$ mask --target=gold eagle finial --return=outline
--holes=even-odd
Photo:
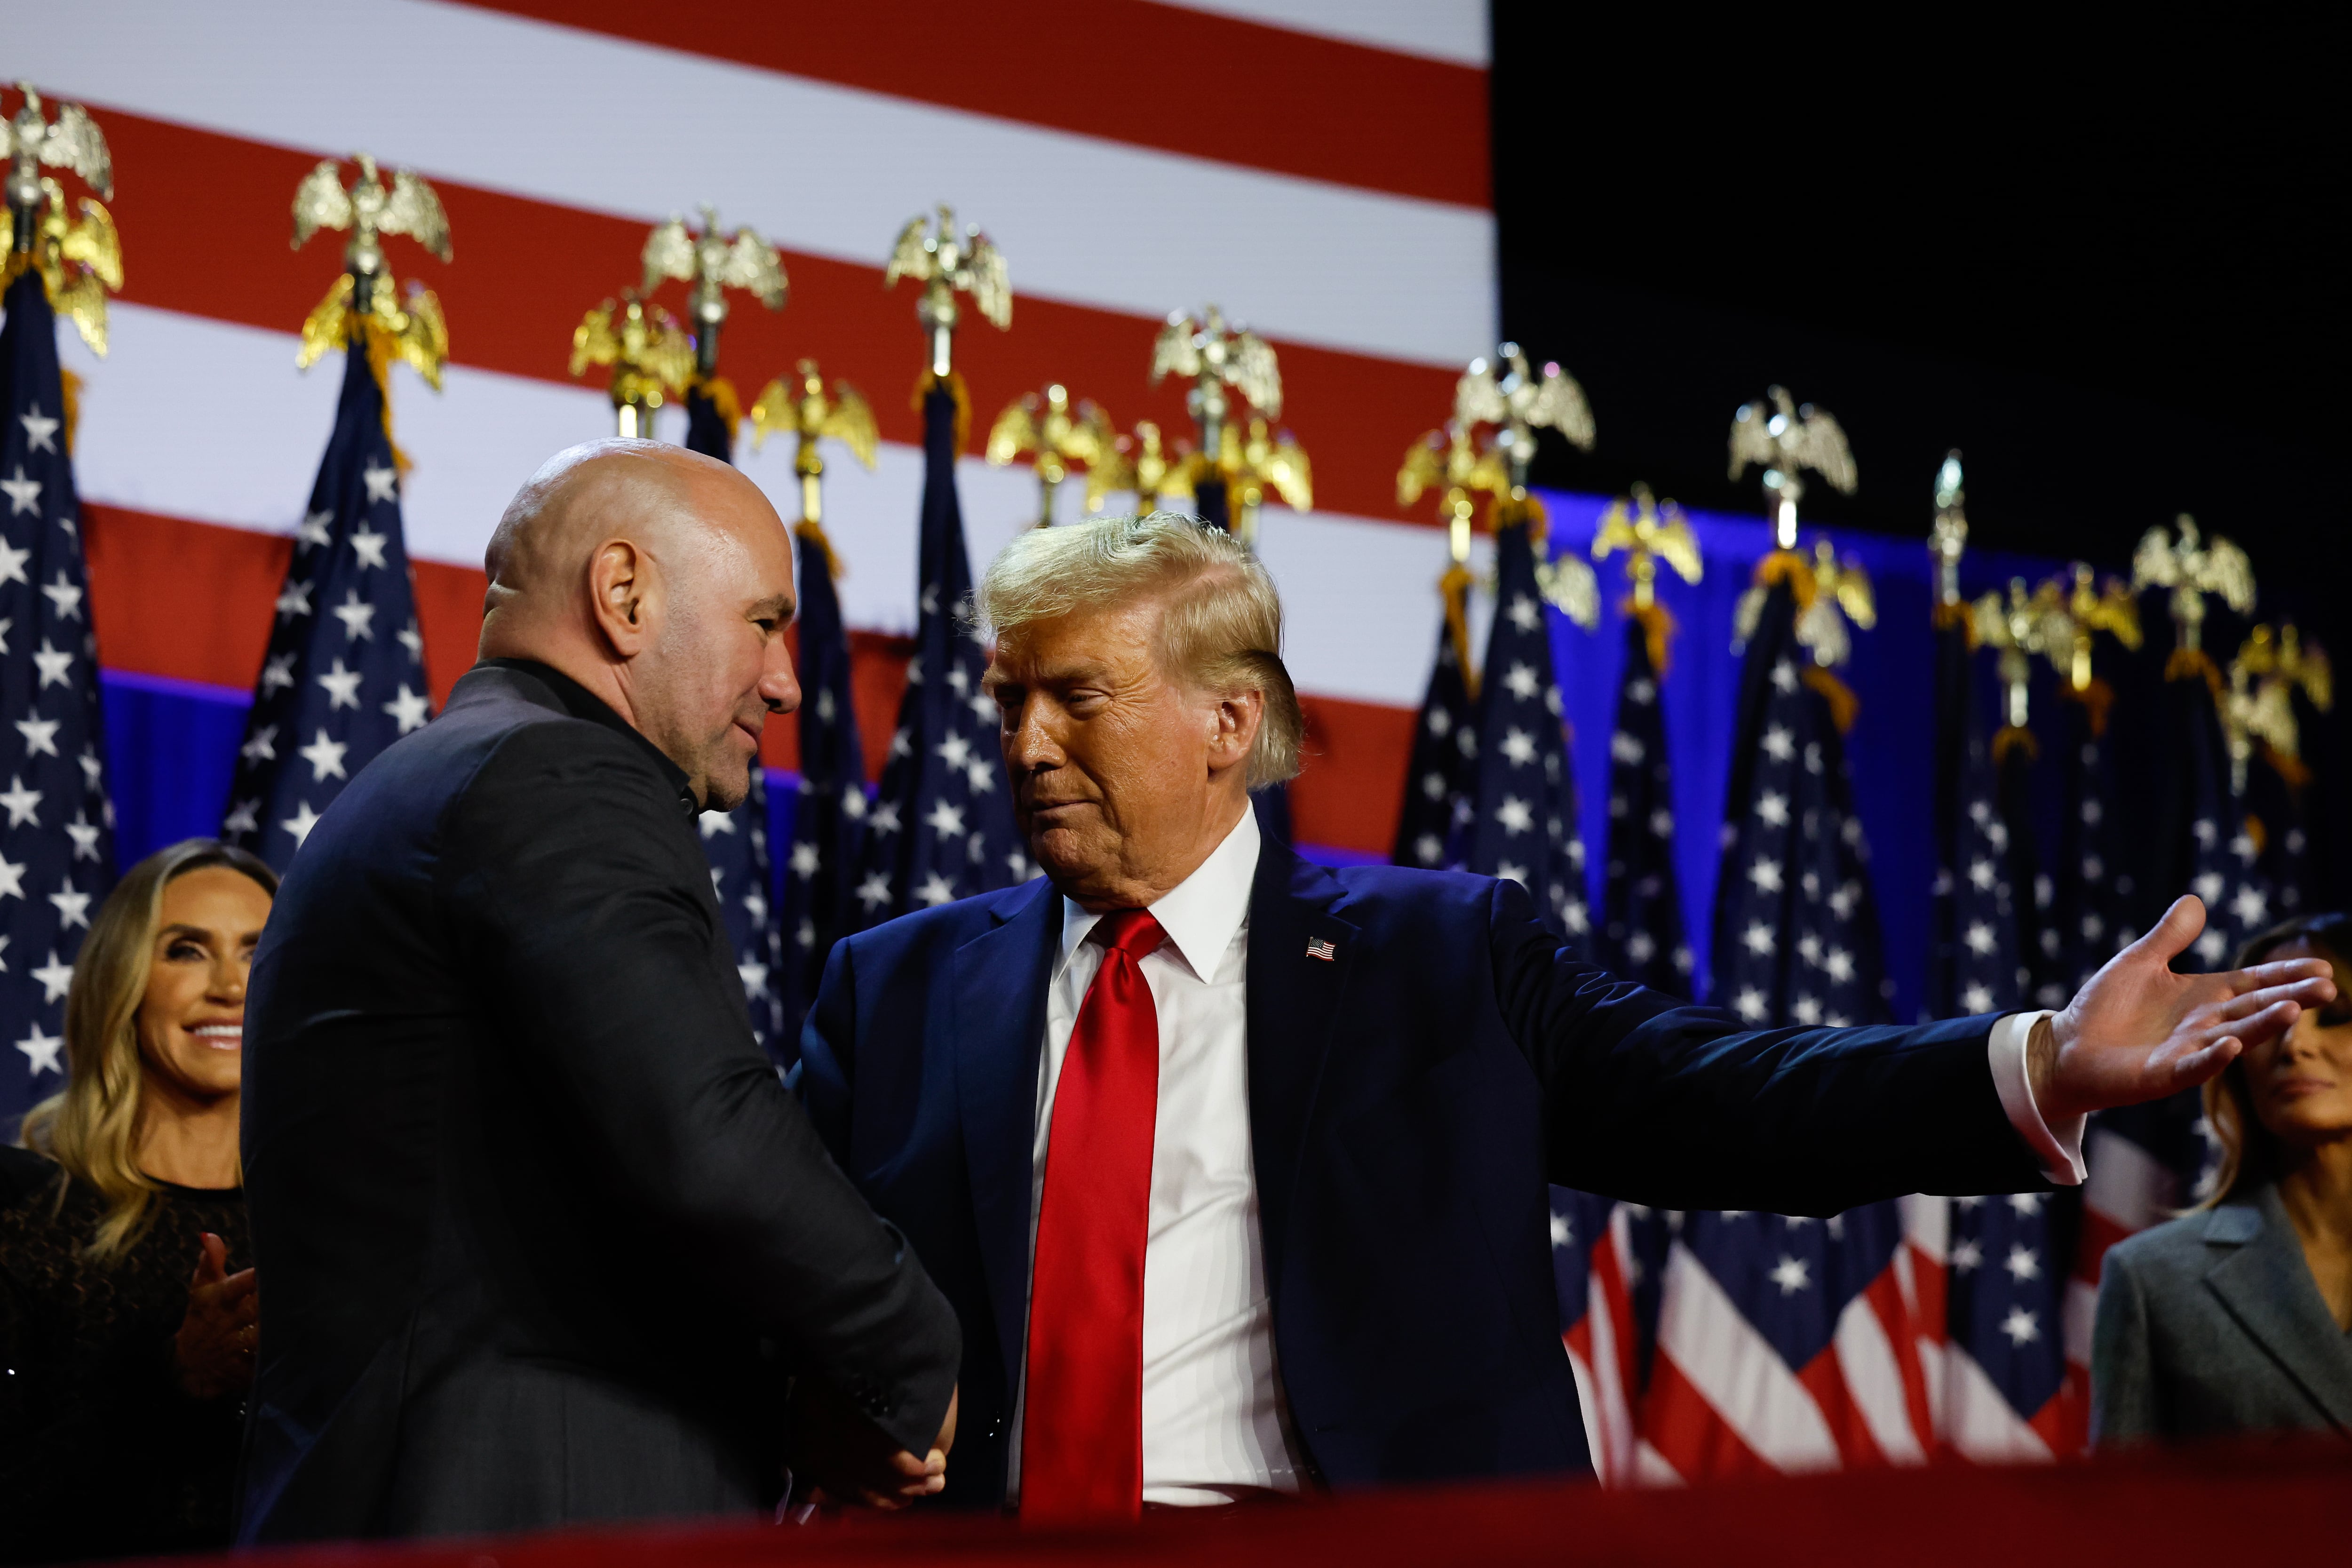
[[[1612,501],[1598,525],[1590,552],[1596,562],[1620,551],[1627,555],[1625,571],[1633,586],[1632,603],[1639,608],[1654,605],[1657,563],[1662,560],[1686,583],[1697,584],[1703,576],[1703,564],[1696,534],[1672,499],[1658,504],[1646,484],[1634,484],[1630,502],[1623,497]]]
[[[976,225],[959,230],[952,207],[940,204],[936,227],[927,229],[925,216],[911,218],[899,233],[886,268],[884,287],[889,289],[903,276],[924,285],[918,305],[918,319],[931,340],[930,374],[943,381],[951,372],[952,337],[961,318],[956,293],[967,293],[982,316],[1000,330],[1009,329],[1013,300],[1005,258]]]
[[[1117,437],[1111,451],[1087,471],[1085,503],[1089,512],[1099,511],[1109,495],[1128,490],[1135,493],[1138,512],[1147,514],[1157,510],[1163,496],[1190,497],[1192,492],[1184,460],[1163,447],[1162,434],[1156,421],[1138,420],[1131,434]]]
[[[646,302],[632,291],[625,291],[617,300],[609,298],[585,314],[573,334],[569,373],[576,377],[593,365],[613,366],[607,390],[615,411],[617,434],[624,437],[653,438],[653,415],[668,398],[680,395],[696,373],[694,342],[667,310]]]
[[[2219,536],[2204,541],[2191,515],[2182,512],[2176,521],[2177,538],[2168,535],[2161,525],[2149,529],[2134,553],[2132,584],[2135,591],[2154,587],[2168,589],[2168,607],[2176,627],[2176,652],[2200,653],[2206,595],[2219,595],[2230,608],[2242,616],[2251,613],[2255,601],[2255,584],[2248,556],[2233,541]]]
[[[1198,426],[1201,452],[1215,457],[1224,452],[1226,430],[1239,415],[1228,389],[1250,410],[1267,419],[1280,419],[1283,405],[1283,388],[1275,349],[1260,336],[1241,323],[1228,323],[1219,307],[1212,302],[1197,316],[1183,310],[1171,311],[1154,340],[1149,379],[1155,384],[1172,374],[1192,382],[1185,402]]]
[[[1763,487],[1773,504],[1777,547],[1784,551],[1795,549],[1798,503],[1804,490],[1799,472],[1810,468],[1835,489],[1851,495],[1859,479],[1844,433],[1832,415],[1811,405],[1796,405],[1786,390],[1777,385],[1769,389],[1768,399],[1743,405],[1736,413],[1729,437],[1729,478],[1738,479],[1750,464],[1761,467]]]
[[[1495,447],[1507,465],[1511,489],[1523,493],[1535,449],[1534,429],[1553,428],[1580,450],[1591,451],[1595,442],[1595,422],[1580,385],[1556,363],[1548,362],[1536,372],[1517,343],[1501,343],[1493,363],[1483,356],[1473,360],[1456,384],[1454,423],[1467,428],[1485,424],[1499,426]]]
[[[740,227],[731,235],[721,234],[715,207],[705,204],[702,207],[703,226],[698,234],[689,229],[682,215],[653,227],[643,249],[641,295],[649,298],[662,279],[677,279],[688,283],[688,319],[695,341],[698,374],[707,378],[715,374],[719,331],[730,311],[724,290],[730,288],[748,291],[771,311],[783,309],[790,286],[778,250],[748,227]]]
[[[754,450],[760,449],[770,434],[790,430],[798,437],[793,468],[802,484],[803,526],[820,530],[822,520],[821,478],[824,468],[818,442],[828,438],[841,441],[867,470],[875,469],[879,431],[869,405],[848,382],[835,380],[829,398],[816,360],[803,358],[792,376],[773,379],[761,392],[751,411]]]
[[[44,116],[42,97],[29,83],[19,82],[24,102],[14,117],[0,121],[0,149],[8,156],[7,195],[13,238],[0,288],[27,271],[38,271],[52,309],[68,318],[95,353],[104,356],[108,346],[106,295],[121,288],[123,278],[119,234],[102,201],[113,198],[110,153],[100,127],[79,104],[59,103],[54,123]],[[82,197],[69,209],[66,190],[57,179],[40,173],[43,165],[73,174],[98,195]]]
[[[1397,476],[1397,495],[1400,505],[1410,505],[1428,490],[1444,486],[1439,510],[1448,528],[1450,557],[1457,564],[1467,562],[1477,493],[1483,492],[1496,498],[1507,497],[1511,486],[1507,465],[1495,447],[1480,451],[1474,440],[1472,427],[1456,419],[1426,433],[1409,447]]]
[[[446,322],[436,296],[412,280],[404,300],[387,264],[381,238],[387,235],[407,236],[446,263],[452,256],[448,221],[437,195],[427,183],[406,169],[395,170],[387,188],[371,154],[354,153],[360,177],[347,190],[338,160],[322,159],[299,184],[292,205],[292,247],[299,249],[320,229],[350,230],[342,273],[305,322],[296,363],[305,370],[331,349],[359,336],[372,353],[404,360],[436,390],[448,350]]]
[[[1036,527],[1052,525],[1054,495],[1074,468],[1089,474],[1114,453],[1115,434],[1108,414],[1089,399],[1073,404],[1066,388],[1056,382],[1039,393],[1024,394],[1001,411],[989,434],[983,454],[990,466],[1006,467],[1024,457],[1032,458],[1041,492]]]

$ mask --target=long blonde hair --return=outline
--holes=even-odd
[[[246,851],[210,838],[190,838],[154,853],[131,868],[103,902],[76,957],[65,1011],[64,1036],[68,1074],[66,1089],[35,1106],[23,1119],[21,1142],[54,1159],[72,1177],[90,1184],[109,1205],[88,1250],[93,1259],[110,1263],[144,1234],[160,1184],[139,1170],[136,1158],[144,1105],[144,1081],[136,1018],[145,995],[164,889],[175,879],[198,869],[225,866],[253,879],[274,896],[279,879],[266,863]]]
[[[2232,1200],[2285,1173],[2285,1148],[2253,1113],[2242,1053],[2202,1088],[2203,1110],[2219,1153],[2197,1208],[2210,1208]],[[2294,918],[2280,923],[2249,940],[2237,953],[2231,967],[2243,968],[2263,962],[2284,947],[2301,944],[2334,960],[2352,960],[2352,917],[2332,912]]]

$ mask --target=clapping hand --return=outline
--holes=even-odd
[[[2177,974],[2168,966],[2204,929],[2204,908],[2195,897],[2182,897],[2147,933],[2108,962],[2033,1040],[2027,1058],[2036,1105],[2052,1124],[2095,1110],[2148,1100],[2201,1084],[2220,1073],[2242,1050],[2287,1031],[2304,1007],[2323,1005],[2336,996],[2329,963],[2320,959],[2283,960],[2218,974]]]
[[[943,1489],[948,1451],[951,1448],[956,1430],[958,1397],[952,1391],[942,1427],[927,1457],[919,1458],[901,1448],[818,1375],[800,1378],[794,1395],[793,1468],[815,1483],[805,1500],[821,1507],[859,1505],[885,1511],[897,1510]]]
[[[220,1237],[208,1232],[202,1235],[199,1259],[193,1277],[184,1320],[173,1341],[173,1372],[182,1391],[195,1399],[211,1399],[248,1388],[253,1379],[257,1335],[257,1293],[255,1269],[248,1268],[233,1275],[226,1273],[226,1246]]]

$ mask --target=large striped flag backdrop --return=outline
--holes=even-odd
[[[957,363],[983,410],[1053,380],[1085,388],[1118,419],[1187,429],[1181,385],[1146,381],[1154,331],[1170,309],[1213,298],[1266,334],[1282,356],[1286,424],[1317,461],[1317,512],[1268,510],[1261,552],[1286,592],[1293,672],[1308,705],[1315,752],[1294,796],[1300,838],[1384,856],[1439,611],[1427,585],[1445,557],[1433,529],[1396,504],[1393,458],[1446,406],[1461,365],[1496,339],[1486,114],[1486,16],[1477,0],[1363,8],[1337,0],[1226,0],[1190,6],[1113,0],[1087,8],[1084,49],[1045,56],[1004,43],[1068,25],[1045,0],[930,10],[920,27],[877,28],[855,8],[737,9],[704,28],[604,0],[504,5],[86,0],[68,25],[24,28],[12,37],[12,69],[91,107],[113,142],[125,251],[172,261],[131,268],[106,362],[68,351],[87,382],[80,451],[101,659],[119,679],[193,682],[170,696],[234,705],[252,690],[302,502],[334,412],[331,382],[293,374],[294,330],[316,298],[318,266],[288,249],[288,194],[318,158],[362,150],[431,179],[461,240],[455,262],[414,268],[445,302],[455,355],[441,398],[396,388],[407,530],[436,697],[471,659],[482,547],[506,500],[543,458],[605,423],[604,397],[564,374],[575,312],[635,261],[646,226],[707,201],[780,244],[795,289],[788,324],[743,311],[730,324],[727,354],[739,380],[755,385],[805,353],[873,393],[884,440],[877,472],[836,471],[830,498],[845,619],[865,640],[914,630],[920,425],[904,393],[923,363],[911,296],[880,287],[889,240],[910,216],[949,199],[1003,247],[1019,301],[1011,331],[964,332]],[[1034,480],[964,457],[960,477],[975,566],[1032,516]],[[125,825],[131,843],[217,820],[228,781],[192,769],[187,820]],[[794,505],[791,450],[776,443],[744,467],[784,508]],[[868,752],[891,736],[896,689],[869,681]],[[1138,64],[1186,80],[1181,94],[1137,94]],[[770,764],[793,765],[793,725],[771,725]]]

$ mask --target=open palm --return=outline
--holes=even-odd
[[[2329,964],[2319,959],[2284,960],[2213,974],[2175,974],[2168,965],[2203,931],[2205,908],[2195,897],[2182,897],[2147,933],[2108,962],[2052,1020],[2052,1049],[2037,1052],[2032,1064],[2037,1104],[2053,1120],[2155,1099],[2201,1084],[2220,1072],[2246,1047],[2269,1039],[2289,1028],[2303,1007],[2323,1005],[2336,994]]]

